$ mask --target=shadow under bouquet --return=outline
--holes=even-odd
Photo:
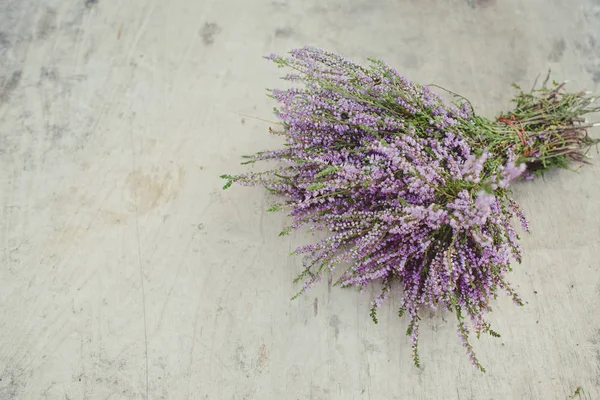
[[[333,53],[309,47],[291,51],[287,58],[274,55],[265,57],[289,72],[282,78],[297,84],[286,90],[270,90],[270,96],[280,104],[274,111],[280,122],[269,131],[285,140],[283,148],[265,151],[247,157],[245,164],[271,160],[276,164],[268,171],[224,176],[226,189],[233,184],[263,187],[281,197],[281,202],[270,207],[267,211],[287,210],[292,222],[280,235],[305,226],[328,233],[321,241],[297,248],[293,254],[304,254],[309,263],[296,280],[304,282],[300,295],[338,265],[349,265],[336,283],[341,286],[362,289],[374,281],[382,283],[382,291],[373,301],[371,317],[377,323],[376,310],[399,281],[401,289],[393,292],[402,299],[399,315],[409,318],[407,334],[411,339],[414,361],[418,367],[419,312],[424,308],[445,309],[456,315],[458,334],[472,363],[483,371],[469,340],[471,333],[498,336],[484,316],[491,311],[490,301],[504,291],[520,306],[524,303],[506,280],[513,261],[521,262],[519,236],[512,223],[516,219],[527,232],[527,221],[509,190],[510,182],[519,179],[528,179],[556,167],[568,167],[572,161],[585,163],[586,153],[598,141],[588,137],[588,129],[595,125],[587,122],[583,115],[598,111],[588,93],[568,93],[560,83],[544,81],[540,88],[525,93],[519,89],[512,110],[492,120],[476,115],[469,101],[449,91],[452,101],[445,101],[433,91],[433,85],[426,86],[411,82],[381,61],[371,60],[369,66],[362,66]]]

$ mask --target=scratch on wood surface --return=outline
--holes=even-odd
[[[145,280],[142,257],[140,238],[140,236],[138,202],[138,191],[137,182],[134,181],[129,184],[134,194],[135,222],[137,250],[140,279],[143,313],[144,350],[145,358],[145,384],[146,399],[149,399],[149,371],[148,348],[148,338],[147,315],[146,303]],[[135,145],[135,136],[132,129],[130,132],[132,171],[130,176],[137,171],[137,167]]]

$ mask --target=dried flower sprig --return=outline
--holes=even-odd
[[[586,164],[586,154],[591,147],[599,143],[599,139],[592,139],[588,134],[589,129],[599,125],[588,122],[584,116],[591,113],[600,112],[600,107],[592,106],[597,99],[586,92],[569,93],[565,91],[565,83],[552,82],[552,88],[546,88],[547,78],[542,88],[533,90],[529,93],[524,93],[518,86],[514,85],[520,92],[513,101],[516,105],[509,113],[500,116],[493,125],[486,129],[484,142],[495,154],[507,154],[511,151],[522,156],[527,165],[528,172],[532,174],[540,174],[552,168],[568,168],[572,161]]]
[[[281,106],[274,110],[281,123],[272,133],[286,139],[284,149],[260,152],[244,162],[275,161],[280,164],[267,172],[221,176],[227,180],[226,188],[234,184],[264,187],[283,198],[283,203],[272,205],[267,211],[287,210],[293,222],[281,235],[305,225],[328,232],[328,236],[316,243],[298,247],[293,254],[307,254],[308,264],[296,281],[305,281],[300,294],[319,281],[325,272],[345,263],[351,264],[336,283],[342,286],[363,289],[372,281],[382,281],[383,290],[373,303],[371,317],[377,323],[376,312],[397,280],[402,284],[400,316],[407,315],[415,365],[419,365],[418,348],[420,311],[426,307],[447,309],[457,316],[457,332],[473,364],[482,370],[469,339],[467,316],[477,336],[484,332],[497,337],[484,315],[491,310],[490,302],[502,291],[511,296],[516,304],[523,305],[522,301],[505,279],[513,260],[521,262],[519,238],[511,223],[517,217],[526,231],[527,223],[517,204],[510,196],[509,183],[528,173],[566,164],[566,159],[582,160],[585,147],[593,143],[587,136],[588,125],[581,125],[581,116],[591,111],[588,97],[560,92],[562,87],[518,96],[516,109],[492,122],[475,114],[467,100],[446,103],[428,87],[411,82],[380,61],[372,60],[367,68],[325,50],[308,47],[291,51],[290,57],[268,56],[277,66],[292,69],[283,79],[304,85],[286,90],[272,90],[270,94]]]

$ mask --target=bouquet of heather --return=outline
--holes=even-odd
[[[567,166],[570,160],[585,162],[585,153],[596,141],[588,138],[587,131],[591,126],[581,116],[598,110],[586,93],[565,93],[562,83],[517,95],[515,109],[493,121],[476,115],[467,100],[456,96],[452,103],[445,102],[428,87],[411,82],[380,61],[372,60],[367,68],[329,52],[309,47],[292,51],[289,57],[269,56],[278,66],[291,69],[284,79],[302,84],[290,89],[269,91],[280,106],[275,112],[280,122],[271,132],[286,139],[285,148],[257,153],[244,163],[275,161],[276,165],[268,171],[221,177],[227,180],[226,188],[235,183],[248,186],[261,186],[282,197],[281,203],[271,206],[268,211],[288,210],[292,223],[281,235],[306,225],[327,232],[326,237],[316,243],[297,248],[293,254],[305,254],[309,262],[297,279],[305,282],[300,294],[320,280],[324,272],[341,264],[350,265],[336,283],[342,286],[363,289],[372,281],[382,282],[382,292],[373,302],[371,317],[377,323],[376,312],[396,281],[402,285],[400,314],[408,317],[414,361],[418,367],[419,312],[424,308],[445,308],[456,315],[458,334],[473,364],[483,370],[469,341],[470,331],[498,336],[485,319],[492,299],[504,291],[520,306],[523,302],[505,279],[513,261],[521,261],[519,237],[511,222],[516,218],[527,231],[527,221],[510,194],[509,185],[515,179],[532,177],[550,168]]]

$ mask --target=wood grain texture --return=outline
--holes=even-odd
[[[280,0],[68,1],[3,0],[0,9],[0,399],[302,399],[543,400],[566,399],[582,386],[580,399],[600,399],[600,157],[579,173],[556,172],[539,181],[516,186],[516,195],[532,221],[532,234],[523,236],[525,259],[510,277],[528,304],[520,309],[505,298],[497,300],[492,319],[502,339],[484,338],[475,347],[489,373],[482,375],[470,365],[457,338],[453,318],[440,312],[422,320],[421,370],[413,368],[405,321],[397,319],[395,297],[382,308],[377,326],[367,316],[373,294],[331,288],[326,281],[299,300],[288,301],[298,288],[291,281],[302,268],[302,259],[287,256],[294,246],[314,239],[301,234],[278,238],[286,217],[263,212],[273,199],[259,190],[236,188],[222,193],[219,174],[243,171],[238,156],[278,145],[267,133],[268,124],[238,114],[270,119],[272,104],[263,94],[264,88],[279,85],[278,71],[260,56],[312,43],[355,59],[382,58],[415,81],[440,84],[471,99],[481,114],[492,115],[508,107],[512,81],[528,86],[551,67],[556,80],[571,79],[571,89],[600,90],[600,9],[598,1],[365,0],[299,1]]]

